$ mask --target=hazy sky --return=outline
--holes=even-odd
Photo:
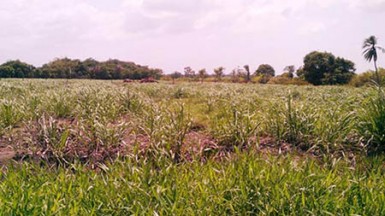
[[[253,72],[259,64],[267,63],[272,65],[279,74],[286,65],[301,66],[303,57],[312,50],[327,51],[355,62],[358,73],[373,67],[363,60],[361,47],[363,40],[371,35],[377,36],[380,44],[385,45],[385,0],[0,0],[0,63],[13,59],[19,59],[38,66],[57,57],[64,57],[84,59],[90,57],[100,60],[115,58],[135,62],[139,64],[162,68],[165,72],[182,71],[185,66],[190,66],[194,69],[206,68],[210,72],[216,66],[224,66],[227,72],[238,66],[249,64]],[[378,63],[385,68],[385,54],[380,54]]]

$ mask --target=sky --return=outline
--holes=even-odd
[[[219,66],[225,67],[228,74],[233,69],[248,64],[253,72],[261,64],[271,64],[279,75],[287,65],[295,65],[298,69],[303,63],[303,57],[311,51],[326,51],[355,62],[358,73],[374,68],[372,64],[365,61],[362,55],[362,40],[374,34],[379,40],[379,44],[385,46],[385,0],[0,0],[0,63],[17,58],[38,67],[56,58],[66,57],[80,59],[93,58],[101,61],[114,58],[163,69],[165,73],[182,72],[184,67],[189,66],[196,70],[206,68],[208,72]],[[379,66],[385,67],[385,54],[380,53],[378,61]]]

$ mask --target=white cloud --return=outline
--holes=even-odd
[[[371,12],[385,12],[385,0],[351,0],[349,1],[350,7],[354,8]]]
[[[310,22],[303,24],[300,29],[299,34],[302,35],[307,36],[311,36],[311,35],[319,33],[325,30],[326,29],[326,25],[324,23],[320,22]]]
[[[0,7],[0,37],[3,52],[0,53],[0,60],[26,56],[36,62],[43,62],[58,56],[69,55],[100,56],[104,58],[123,56],[129,58],[137,58],[149,64],[157,64],[161,67],[172,67],[177,64],[172,61],[173,57],[163,57],[177,55],[179,60],[185,62],[206,62],[200,58],[209,59],[215,64],[222,61],[229,64],[235,59],[245,59],[256,62],[260,59],[274,59],[277,52],[288,52],[287,57],[300,59],[304,56],[291,55],[291,50],[300,50],[297,55],[303,55],[309,48],[340,47],[348,53],[354,53],[348,48],[342,47],[345,42],[344,35],[349,35],[350,43],[361,43],[366,34],[375,34],[381,38],[385,38],[385,32],[372,20],[381,20],[385,6],[385,0],[214,0],[65,0],[2,0]],[[323,37],[327,36],[331,38],[336,33],[343,39],[334,39],[340,43],[334,46]],[[170,59],[170,62],[162,61],[155,59]],[[227,54],[217,55],[218,50]],[[257,53],[256,49],[263,50],[262,54]],[[201,49],[205,50],[203,55]]]
[[[122,20],[122,13],[103,12],[92,5],[87,3],[74,0],[61,1],[55,0],[50,1],[40,0],[34,0],[30,1],[22,0],[18,0],[4,3],[0,7],[2,11],[1,16],[0,27],[7,30],[7,37],[25,36],[24,34],[32,35],[38,38],[54,38],[67,40],[74,39],[91,39],[96,37],[113,38],[118,37],[122,34],[121,30]],[[15,29],[3,28],[9,25],[14,25]]]

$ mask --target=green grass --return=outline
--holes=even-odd
[[[160,160],[161,168],[154,168],[151,163],[143,161],[135,161],[131,159],[117,161],[112,165],[102,166],[99,172],[87,170],[81,165],[74,165],[69,168],[50,168],[27,164],[9,168],[1,174],[0,193],[0,215],[102,215],[152,214],[167,215],[220,215],[229,214],[246,215],[251,214],[272,215],[325,215],[329,214],[350,215],[381,215],[385,214],[384,177],[383,157],[361,162],[363,167],[352,168],[346,161],[337,161],[321,165],[313,159],[306,159],[294,157],[267,158],[256,155],[240,154],[221,162],[208,162],[204,164],[194,162],[177,165]]]
[[[305,215],[385,215],[384,176],[384,156],[369,156],[365,153],[373,146],[383,146],[383,100],[378,99],[377,89],[336,86],[319,87],[213,83],[145,84],[124,84],[120,81],[74,80],[31,80],[1,79],[0,84],[0,146],[8,145],[22,152],[26,158],[3,166],[0,176],[0,215],[126,215],[130,214],[159,215]],[[283,144],[292,146],[293,151],[285,154],[270,154],[269,149],[280,151]],[[200,142],[206,138],[212,145],[205,145]],[[262,143],[264,138],[272,138],[270,143]]]

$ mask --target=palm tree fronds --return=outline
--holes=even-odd
[[[364,49],[367,48],[375,48],[375,47],[377,43],[377,38],[374,36],[370,36],[370,37],[364,40],[362,48]]]
[[[378,84],[379,88],[381,87],[380,80],[376,63],[377,59],[377,49],[383,51],[381,52],[385,52],[385,49],[377,45],[377,38],[374,36],[370,36],[370,37],[364,40],[363,46],[362,48],[364,49],[363,54],[365,59],[369,62],[373,59],[375,69],[376,79],[377,79],[376,82]]]
[[[364,54],[364,58],[368,61],[371,62],[372,58],[375,62],[377,59],[377,54],[375,50],[371,49],[368,50],[363,53]]]
[[[377,49],[382,50],[380,51],[385,52],[385,48],[379,46],[375,46],[376,48]]]

